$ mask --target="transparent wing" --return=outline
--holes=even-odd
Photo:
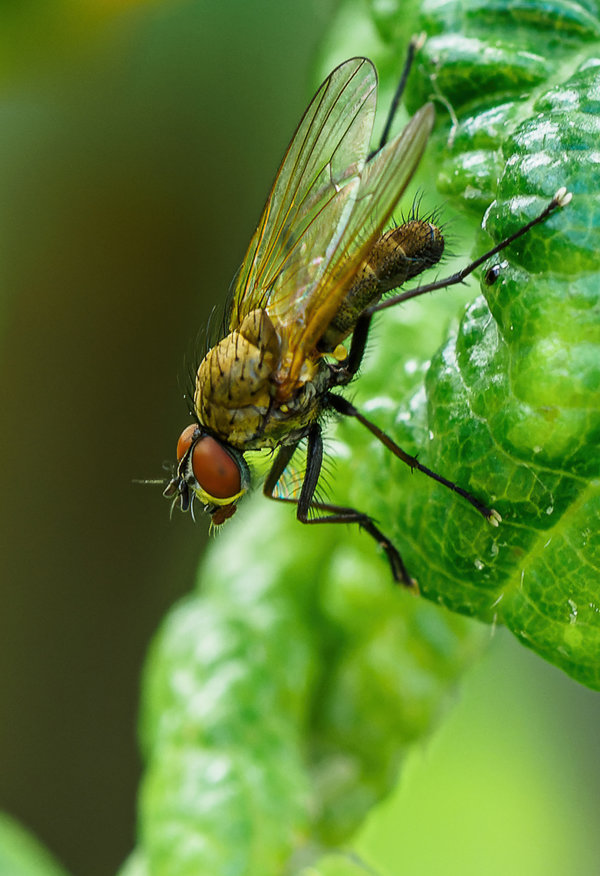
[[[372,63],[365,58],[354,58],[337,67],[320,87],[301,120],[280,167],[257,229],[252,239],[236,283],[229,329],[234,329],[251,310],[277,302],[279,311],[289,308],[309,294],[321,274],[323,262],[332,240],[338,238],[349,213],[347,203],[352,201],[367,157],[376,105],[377,77]],[[328,216],[325,224],[320,220],[325,210]]]
[[[427,104],[414,115],[402,132],[365,165],[358,179],[354,178],[324,207],[319,216],[320,240],[318,249],[309,248],[303,262],[288,271],[286,279],[301,289],[300,298],[296,290],[292,296],[275,298],[269,305],[269,314],[277,318],[284,328],[280,335],[287,348],[282,351],[282,359],[277,379],[282,397],[295,385],[306,357],[314,348],[335,315],[357,272],[387,222],[418,165],[434,122],[434,111],[431,104]],[[319,267],[306,275],[303,264],[317,262]]]

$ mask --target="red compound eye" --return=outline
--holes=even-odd
[[[192,471],[198,483],[206,493],[218,499],[224,499],[235,496],[242,490],[240,467],[219,442],[210,436],[206,435],[197,440],[192,451]]]
[[[196,437],[200,435],[200,430],[196,424],[191,424],[185,428],[178,439],[176,455],[177,453],[177,460],[179,463],[191,446]]]

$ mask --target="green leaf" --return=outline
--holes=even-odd
[[[66,876],[66,872],[40,843],[14,819],[4,813],[0,813],[0,873],[4,876]]]
[[[314,865],[301,870],[299,876],[373,876],[373,871],[368,865],[363,863],[359,858],[349,855],[336,854],[321,857]]]
[[[494,50],[518,61],[494,86],[501,92],[502,106],[489,88],[477,99],[489,60],[487,49],[480,59],[463,50],[465,39],[489,37],[489,16],[475,17],[482,4],[468,3],[463,18],[461,5],[430,4],[427,23],[439,36],[425,44],[426,71],[459,114],[440,177],[470,210],[494,191],[496,199],[485,216],[484,227],[496,243],[537,213],[560,186],[566,185],[574,194],[572,203],[494,260],[503,264],[499,279],[468,307],[457,330],[433,357],[423,389],[398,409],[395,393],[379,394],[370,412],[410,452],[418,452],[420,460],[495,507],[504,519],[495,532],[458,498],[416,476],[410,478],[378,455],[384,476],[376,479],[369,499],[380,511],[420,583],[424,595],[485,621],[505,623],[523,642],[585,684],[600,688],[600,449],[600,281],[600,172],[598,168],[600,63],[591,56],[582,62],[581,40],[598,35],[597,21],[581,8],[579,19],[558,3],[556,28],[550,27],[549,6],[540,7],[540,34],[534,45],[554,64],[554,86],[524,94],[518,59],[533,40],[532,3],[492,7],[499,27],[493,29]],[[386,333],[369,366],[388,375],[394,351],[394,326],[379,329]],[[348,500],[365,508],[367,491],[349,491]],[[367,465],[356,474],[358,484],[368,481]],[[424,75],[417,95],[433,82]],[[570,37],[556,48],[557,33]],[[476,254],[490,245],[481,237]],[[364,452],[379,452],[368,442]],[[473,165],[479,175],[475,193]],[[441,39],[450,54],[440,52]],[[508,87],[514,73],[514,95]]]
[[[393,786],[404,748],[431,730],[444,710],[457,679],[479,650],[480,634],[470,623],[389,586],[387,566],[375,554],[369,541],[353,546],[342,531],[308,531],[298,526],[291,511],[256,497],[240,512],[214,546],[200,572],[200,592],[184,601],[171,613],[153,647],[146,673],[141,728],[147,766],[141,797],[141,836],[145,855],[158,872],[244,874],[279,874],[294,850],[339,844],[353,833],[370,807]]]
[[[143,852],[140,848],[136,848],[128,857],[121,867],[118,872],[118,876],[148,876],[148,867],[146,858]]]

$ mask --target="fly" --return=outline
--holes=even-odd
[[[440,260],[444,247],[443,235],[433,222],[416,218],[384,232],[393,211],[416,170],[435,121],[431,102],[420,108],[399,135],[388,142],[390,125],[419,42],[413,40],[380,145],[373,153],[369,148],[376,106],[377,78],[373,64],[365,58],[352,58],[335,69],[321,85],[302,118],[285,155],[235,285],[227,333],[207,354],[197,368],[193,404],[195,422],[184,429],[177,444],[177,469],[163,493],[184,511],[192,509],[196,498],[219,526],[232,515],[251,482],[244,452],[266,448],[277,451],[262,492],[271,499],[296,504],[298,520],[306,524],[356,523],[385,550],[396,582],[416,587],[397,549],[368,514],[356,509],[315,500],[323,459],[322,420],[327,411],[355,418],[400,459],[464,498],[494,526],[501,521],[497,512],[456,484],[426,467],[402,449],[339,392],[355,378],[362,362],[372,318],[379,311],[431,291],[460,283],[476,268],[570,200],[571,195],[561,188],[538,216],[453,276],[383,298]],[[297,497],[276,495],[277,487],[300,443],[307,440],[306,470]]]

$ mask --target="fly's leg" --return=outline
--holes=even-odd
[[[367,341],[371,320],[375,313],[422,295],[444,288],[461,283],[483,263],[506,248],[513,242],[547,219],[554,211],[567,205],[573,195],[562,186],[541,213],[495,246],[451,276],[398,294],[376,303],[364,309],[358,318],[353,332],[350,350],[345,366],[351,375],[356,374],[362,361]],[[397,285],[403,282],[402,278]]]
[[[377,149],[369,154],[368,160],[370,160],[385,146],[388,141],[393,121],[396,113],[410,73],[416,52],[422,47],[425,41],[425,34],[420,34],[411,38],[407,51],[407,54],[401,76],[389,109],[388,114],[382,135]]]
[[[378,303],[368,309],[372,314],[397,304],[436,290],[461,283],[482,264],[487,260],[503,250],[517,239],[524,235],[537,225],[543,222],[557,209],[565,207],[572,200],[572,193],[567,191],[566,187],[561,187],[540,214],[478,258],[470,263],[459,271],[449,277],[399,294]]]
[[[384,432],[377,426],[366,418],[349,402],[345,399],[330,392],[327,397],[328,405],[341,414],[355,418],[364,426],[387,448],[397,457],[407,464],[413,470],[418,470],[437,482],[461,496],[467,501],[489,522],[495,526],[499,525],[501,518],[497,511],[491,509],[471,494],[453,482],[447,479],[420,463],[417,458],[408,454],[400,447]]]
[[[571,201],[571,194],[562,187],[539,215],[477,259],[458,272],[445,279],[410,290],[368,307],[360,314],[354,329],[349,354],[344,366],[344,371],[349,380],[359,370],[365,351],[371,321],[375,313],[386,308],[426,293],[460,283],[486,260],[500,252],[511,243],[526,233],[534,226],[544,221],[554,210],[565,206]],[[339,396],[329,393],[327,397],[328,404],[339,413],[356,418],[360,422],[393,453],[413,469],[417,469],[444,486],[462,496],[492,524],[497,526],[501,518],[495,510],[489,508],[469,493],[452,482],[422,465],[416,458],[406,453],[375,425],[369,421],[351,404]]]
[[[382,533],[369,516],[355,509],[313,501],[322,465],[323,451],[321,428],[317,422],[311,426],[308,436],[307,461],[306,471],[299,498],[280,497],[274,494],[277,483],[291,459],[297,447],[297,443],[289,446],[282,446],[265,481],[263,492],[270,499],[297,505],[297,520],[308,525],[326,524],[355,523],[372,537],[384,550],[388,558],[392,572],[395,581],[414,590],[418,590],[416,582],[409,574],[399,552],[391,541]],[[311,510],[316,512],[318,516],[309,516]]]
[[[277,484],[291,460],[298,446],[299,441],[292,444],[286,445],[281,445],[272,466],[265,479],[263,487],[263,493],[266,497],[283,502],[285,498],[274,495]]]

